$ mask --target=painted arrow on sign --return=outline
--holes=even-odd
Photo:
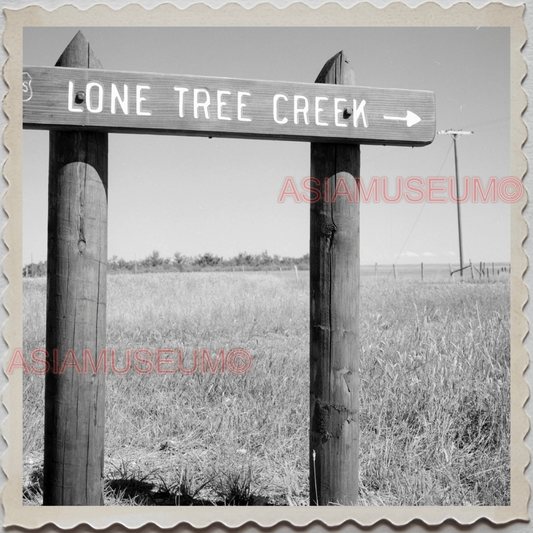
[[[406,115],[405,117],[401,117],[385,116],[384,114],[383,118],[387,120],[393,120],[406,121],[407,127],[411,128],[410,127],[420,122],[421,118],[417,115],[411,111],[407,110]]]
[[[138,133],[301,141],[410,146],[425,146],[433,141],[436,128],[435,96],[433,92],[317,83],[300,83],[129,72],[53,67],[29,67],[23,67],[24,82],[33,89],[23,94],[23,127],[29,129],[68,130],[89,130],[122,133]]]

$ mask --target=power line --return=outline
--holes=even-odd
[[[424,209],[427,202],[423,202],[420,210],[412,226],[410,231],[401,248],[394,262],[396,262],[399,258],[417,224],[420,217]],[[450,145],[439,170],[435,175],[439,176],[446,162],[452,146],[452,143]]]
[[[457,210],[458,224],[459,247],[460,269],[461,281],[463,277],[463,260],[462,237],[461,227],[460,204],[459,197],[460,199],[459,182],[458,162],[457,153],[457,140],[460,135],[469,135],[474,133],[472,131],[452,130],[447,130],[443,131],[439,131],[438,134],[447,134],[451,135],[453,139],[455,162],[455,171]]]

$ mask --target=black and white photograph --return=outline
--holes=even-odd
[[[21,344],[11,348],[4,370],[22,382],[21,497],[25,513],[36,507],[102,506],[106,508],[203,507],[215,517],[233,507],[334,508],[350,517],[386,515],[388,508],[414,508],[413,516],[446,516],[496,516],[517,503],[513,486],[512,396],[525,385],[511,386],[523,346],[512,339],[521,329],[521,249],[513,224],[527,195],[513,159],[513,30],[507,25],[319,25],[26,25],[22,32],[21,235],[19,258],[22,305]]]

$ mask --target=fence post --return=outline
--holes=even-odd
[[[55,364],[46,375],[45,390],[44,482],[43,491],[44,505],[103,505],[103,489],[105,374],[100,370],[81,373],[73,368],[75,359],[82,368],[87,349],[96,362],[106,343],[107,208],[107,171],[108,137],[106,133],[73,131],[50,131],[48,239],[48,273],[46,336],[46,348]],[[59,59],[56,67],[102,68],[83,35],[79,31]],[[76,98],[83,99],[86,95],[79,93]]]
[[[423,283],[424,279],[424,271],[423,262],[421,262],[421,280]]]
[[[398,279],[396,277],[396,273],[395,264],[392,265],[393,269],[394,280]]]
[[[356,505],[358,493],[359,401],[359,279],[360,275],[359,256],[359,202],[350,201],[342,194],[335,202],[325,201],[323,193],[318,201],[311,203],[310,272],[310,325],[311,332],[310,355],[310,505],[326,505],[333,503],[344,505]],[[333,192],[342,179],[350,189],[359,188],[360,164],[360,145],[325,143],[311,143],[311,175],[320,180],[321,187],[328,186]],[[315,82],[320,83],[355,85],[354,73],[344,53],[340,52],[326,63]],[[349,119],[354,110],[347,105],[339,119]]]

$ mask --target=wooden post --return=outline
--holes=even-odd
[[[310,319],[311,333],[310,356],[310,505],[326,505],[330,504],[355,505],[358,497],[359,391],[359,201],[350,201],[344,194],[333,200],[322,195],[318,201],[311,203],[310,270]],[[359,188],[360,164],[360,146],[329,143],[311,143],[311,176],[319,180],[323,191],[326,184],[332,192],[342,179],[352,191]],[[344,53],[340,52],[326,63],[315,82],[320,83],[355,85],[354,73]],[[349,118],[353,111],[346,102],[346,107],[340,117]]]
[[[297,265],[295,263],[294,267],[296,278],[296,280],[299,284],[299,277]]]
[[[469,263],[470,261],[470,266],[472,279],[474,279],[474,268],[472,264],[472,262],[470,259]]]
[[[377,271],[378,265],[376,261],[375,266],[375,279],[377,282]]]
[[[398,279],[396,277],[396,273],[395,266],[393,263],[392,267],[393,265],[393,270],[394,280]]]
[[[105,377],[101,370],[94,372],[89,365],[87,374],[78,372],[74,367],[74,356],[83,370],[84,351],[88,349],[96,365],[100,352],[106,347],[107,205],[107,167],[108,137],[106,133],[71,131],[67,132],[50,131],[47,300],[46,349],[55,364],[46,375],[45,390],[44,483],[43,491],[44,505],[103,505],[103,489]],[[65,67],[102,68],[84,37],[79,31],[55,65]],[[76,96],[82,100],[86,95],[80,94]]]
[[[424,279],[424,271],[423,262],[421,262],[421,280],[423,283]]]

